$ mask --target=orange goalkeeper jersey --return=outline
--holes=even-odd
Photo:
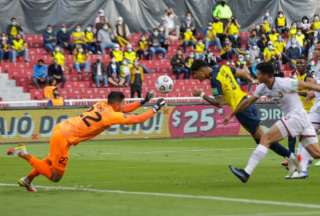
[[[140,107],[140,103],[138,102],[127,104],[124,107],[123,112],[115,112],[112,107],[105,102],[99,102],[94,104],[91,108],[80,115],[69,119],[59,124],[59,129],[60,127],[62,133],[70,145],[75,145],[81,142],[92,138],[96,136],[102,132],[109,127],[116,124],[134,124],[143,122],[152,117],[154,114],[153,110],[151,109],[141,114],[137,115],[126,115],[125,113],[133,111],[139,107]]]

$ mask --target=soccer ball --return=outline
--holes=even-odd
[[[173,87],[173,81],[169,76],[165,75],[162,75],[157,78],[156,83],[155,85],[157,90],[162,93],[168,93],[172,91]]]

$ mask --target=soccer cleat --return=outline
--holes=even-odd
[[[288,170],[288,161],[286,158],[285,160],[281,162],[281,164],[284,168]]]
[[[19,186],[24,187],[25,187],[27,191],[32,192],[37,192],[37,189],[32,185],[34,184],[30,183],[28,179],[26,178],[28,177],[23,177],[19,180],[18,181]]]
[[[285,176],[285,179],[306,179],[308,176],[308,172],[300,172],[296,171],[294,172],[290,175]]]
[[[301,172],[301,169],[299,161],[295,154],[292,153],[288,159],[288,169],[289,173],[287,174],[290,176],[296,171]]]
[[[245,172],[245,170],[233,167],[234,166],[229,165],[229,168],[232,173],[242,181],[240,182],[246,183],[248,180],[250,176],[249,174]]]
[[[27,150],[25,145],[19,145],[15,147],[10,147],[7,151],[7,155],[23,155],[27,154]]]

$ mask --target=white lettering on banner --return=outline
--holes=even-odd
[[[200,132],[206,132],[211,130],[214,129],[215,125],[216,125],[215,120],[213,114],[215,113],[215,109],[213,108],[207,108],[199,111],[195,110],[193,110],[187,111],[183,113],[177,110],[175,110],[172,116],[172,126],[176,128],[180,127],[181,124],[184,124],[183,131],[184,134],[188,134]]]
[[[258,109],[260,110],[260,115],[261,121],[271,120],[275,120],[280,119],[282,118],[283,114],[279,108],[270,109],[268,108],[265,109],[263,108]]]
[[[158,112],[154,117],[149,120],[139,124],[129,125],[114,125],[111,127],[105,130],[104,134],[115,135],[123,134],[128,135],[137,134],[141,133],[146,134],[156,133],[160,134],[162,129],[163,125],[164,114],[162,112]]]

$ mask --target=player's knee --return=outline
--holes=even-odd
[[[267,146],[269,146],[271,142],[271,137],[272,139],[271,135],[270,135],[267,133],[262,135],[260,140],[260,144]]]
[[[62,178],[63,176],[58,174],[54,172],[51,177],[50,180],[53,182],[59,182]]]

